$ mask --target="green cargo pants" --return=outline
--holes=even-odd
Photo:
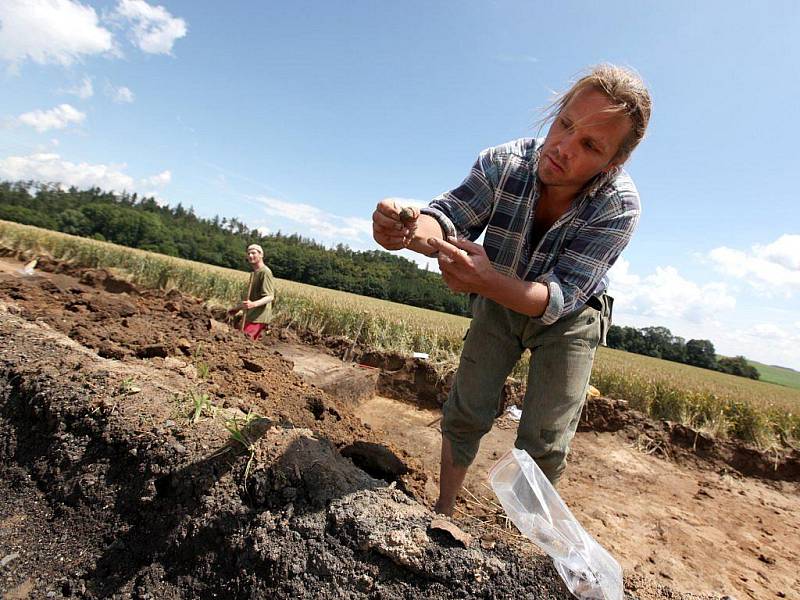
[[[605,295],[598,298],[600,309],[588,305],[550,325],[543,325],[531,318],[506,308],[481,296],[475,298],[472,305],[473,318],[466,337],[454,383],[443,409],[442,433],[451,443],[454,462],[462,466],[469,466],[476,456],[482,436],[490,430],[497,415],[503,387],[507,377],[525,349],[529,348],[532,354],[529,368],[526,391],[515,446],[528,452],[553,484],[557,482],[565,467],[570,443],[576,431],[587,390],[596,348],[604,340],[610,321],[612,299]]]

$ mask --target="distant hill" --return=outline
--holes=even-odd
[[[747,362],[759,370],[761,381],[769,382],[797,389],[800,389],[800,371],[789,368],[763,364],[749,359]]]

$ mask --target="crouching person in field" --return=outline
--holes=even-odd
[[[241,330],[253,340],[258,340],[272,318],[272,305],[274,298],[274,284],[271,270],[265,264],[263,258],[263,250],[261,246],[256,244],[251,244],[247,249],[247,260],[253,271],[250,276],[247,292],[242,302],[237,306],[230,309],[227,313],[232,316],[242,310]]]

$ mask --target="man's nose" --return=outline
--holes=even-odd
[[[573,133],[567,133],[562,136],[557,145],[558,154],[565,159],[569,160],[574,153],[575,137]]]

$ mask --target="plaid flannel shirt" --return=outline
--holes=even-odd
[[[460,186],[435,198],[422,212],[436,218],[446,235],[475,240],[485,231],[483,245],[494,268],[501,273],[519,279],[544,283],[549,287],[549,302],[539,321],[543,324],[550,324],[582,307],[591,296],[603,293],[608,285],[606,274],[630,240],[640,217],[639,195],[631,178],[623,171],[593,193],[585,193],[575,199],[570,209],[556,221],[534,248],[532,239],[535,208],[539,197],[537,169],[542,139],[524,138],[482,151],[470,173]]]

